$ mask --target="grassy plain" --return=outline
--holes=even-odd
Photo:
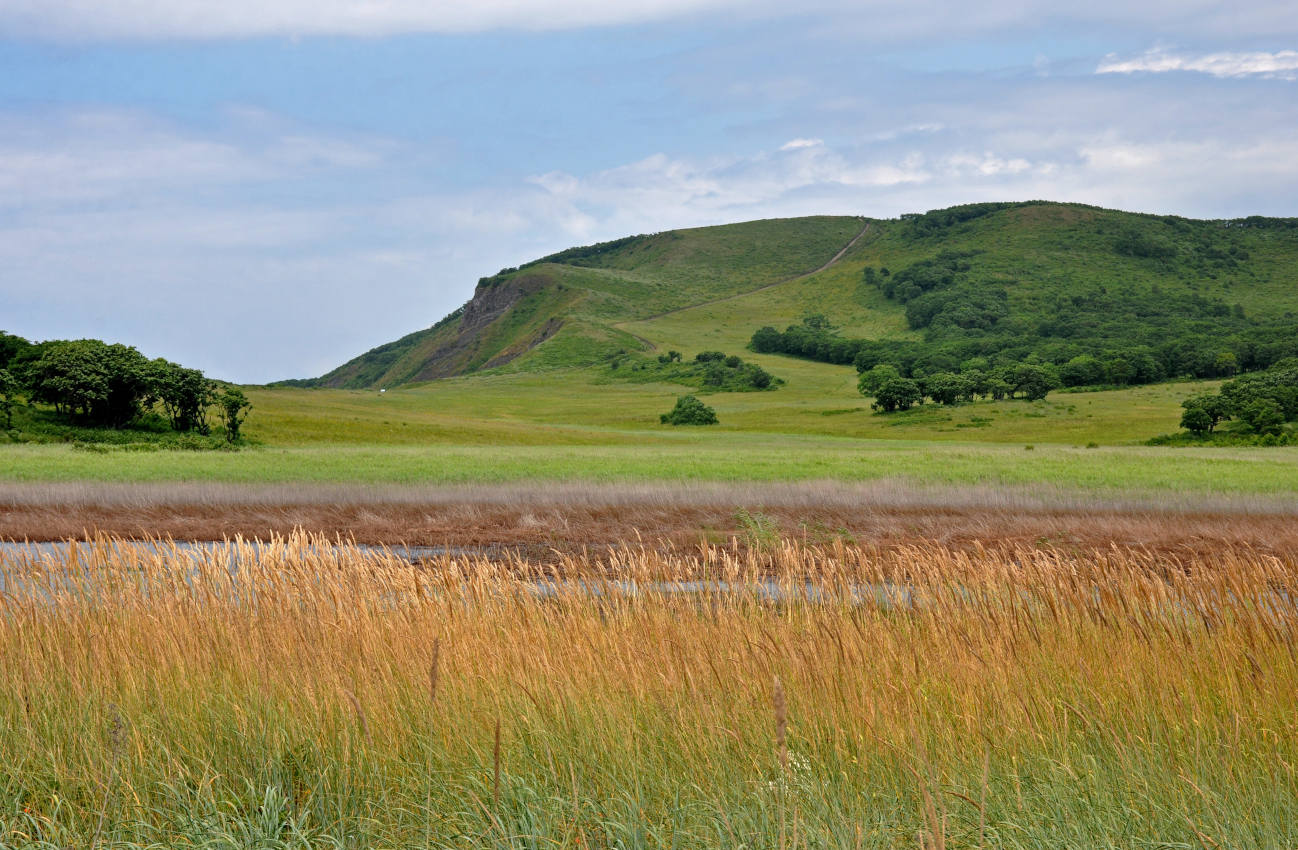
[[[1263,491],[1293,487],[1294,453],[1287,450],[1156,450],[1130,445],[1175,428],[1184,396],[1216,386],[1211,382],[1154,385],[1117,391],[1053,394],[1043,402],[981,402],[948,409],[932,405],[889,416],[875,415],[856,390],[853,369],[776,356],[748,355],[789,383],[771,392],[702,394],[717,410],[722,424],[707,428],[674,428],[657,422],[679,394],[697,391],[673,384],[620,382],[607,368],[475,375],[386,391],[273,388],[248,388],[254,406],[246,430],[260,445],[237,453],[86,451],[64,446],[6,446],[0,479],[168,480],[197,478],[236,481],[325,480],[387,482],[501,481],[528,478],[787,480],[823,477],[859,480],[907,475],[940,481],[1052,481],[1095,486],[1107,478],[1112,486],[1207,486],[1216,477],[1227,490],[1245,488],[1252,479]],[[1076,452],[1092,442],[1102,447]]]
[[[953,552],[934,545],[882,551],[837,544],[821,548],[775,543],[761,550],[712,547],[672,553],[627,549],[600,560],[569,558],[556,567],[567,583],[549,583],[553,566],[466,556],[419,565],[297,537],[259,550],[233,543],[205,550],[126,550],[106,540],[36,564],[9,555],[0,627],[0,763],[0,845],[8,847],[466,847],[553,848],[654,847],[1286,847],[1298,842],[1295,622],[1293,558],[1232,550],[1173,559],[1132,550]],[[723,580],[730,591],[672,592],[673,583]],[[608,583],[609,570],[638,589]]]
[[[951,408],[931,406],[888,416],[874,415],[854,387],[853,369],[772,356],[753,358],[789,382],[773,392],[704,394],[722,422],[706,429],[663,426],[657,420],[687,388],[668,384],[636,384],[618,381],[605,369],[475,375],[387,391],[250,388],[254,409],[246,429],[261,445],[235,452],[86,450],[65,445],[5,446],[0,480],[39,480],[284,482],[289,481],[426,484],[550,480],[633,481],[784,481],[818,479],[861,481],[900,477],[937,483],[1033,484],[1106,490],[1284,493],[1298,491],[1298,449],[1159,449],[1130,444],[1175,429],[1180,399],[1212,383],[1157,385],[1110,392],[1056,393],[1043,402],[983,402]]]
[[[1298,490],[1298,449],[1227,449],[1079,448],[1043,445],[1028,451],[1022,446],[894,441],[861,441],[808,437],[741,436],[725,439],[690,436],[671,442],[651,442],[647,436],[629,433],[622,445],[322,446],[251,450],[233,454],[177,452],[85,453],[58,446],[21,446],[5,448],[5,481],[77,481],[351,482],[375,484],[463,484],[518,481],[788,481],[826,479],[861,481],[898,478],[934,483],[1032,485],[1105,491],[1291,494]]]

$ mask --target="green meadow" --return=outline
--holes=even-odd
[[[1149,436],[1175,430],[1180,399],[1212,383],[1159,385],[1108,392],[1054,393],[1043,402],[982,402],[950,408],[929,405],[901,414],[877,415],[855,390],[852,369],[771,356],[754,358],[788,382],[767,392],[702,394],[722,420],[718,426],[680,428],[658,424],[658,419],[687,388],[669,384],[634,384],[613,379],[607,369],[478,375],[378,391],[251,387],[254,408],[246,430],[257,443],[234,452],[158,451],[66,445],[5,446],[0,476],[11,481],[73,480],[142,481],[203,480],[237,482],[477,483],[533,480],[598,481],[703,480],[740,481],[908,479],[942,484],[995,483],[1107,490],[1286,493],[1298,490],[1298,448],[1155,448],[1139,444]]]

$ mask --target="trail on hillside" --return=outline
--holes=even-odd
[[[837,263],[853,247],[863,238],[870,228],[870,222],[867,221],[861,230],[828,261],[814,270],[799,273],[747,291],[689,305],[641,318],[614,323],[611,326],[629,333],[623,326],[631,323],[652,321],[669,315],[740,298],[815,275],[825,271]],[[655,344],[636,334],[630,334],[656,348]]]

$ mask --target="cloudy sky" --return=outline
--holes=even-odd
[[[735,0],[157,0],[0,0],[0,329],[36,339],[99,336],[246,383],[317,375],[368,348],[430,324],[469,298],[478,276],[571,245],[676,227],[818,213],[890,216],[971,201],[1040,198],[1187,216],[1298,215],[1298,19],[1289,0],[1095,0],[1091,2],[886,0],[776,2]]]

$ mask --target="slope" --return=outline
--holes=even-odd
[[[481,280],[470,303],[432,327],[372,350],[318,380],[335,388],[391,385],[505,367],[512,371],[593,365],[619,352],[675,349],[690,354],[706,349],[740,352],[760,326],[784,327],[812,314],[825,314],[842,335],[869,339],[918,340],[931,333],[908,322],[907,306],[864,278],[865,269],[898,271],[950,254],[976,258],[969,279],[1005,292],[1003,328],[1036,327],[1067,304],[1105,303],[1099,295],[1109,293],[1200,305],[1210,323],[1212,310],[1230,310],[1237,324],[1280,317],[1298,310],[1298,220],[1254,218],[1223,221],[1199,221],[1045,202],[973,204],[882,222],[839,216],[772,220],[638,236],[561,252]],[[787,358],[758,356],[755,360],[776,370]]]
[[[437,324],[361,355],[313,382],[327,386],[353,388],[404,383],[463,374],[513,363],[516,368],[541,368],[592,363],[617,350],[647,348],[648,344],[614,325],[765,287],[823,266],[860,234],[865,222],[855,217],[822,217],[768,220],[639,236],[564,251],[480,280],[469,303]]]

